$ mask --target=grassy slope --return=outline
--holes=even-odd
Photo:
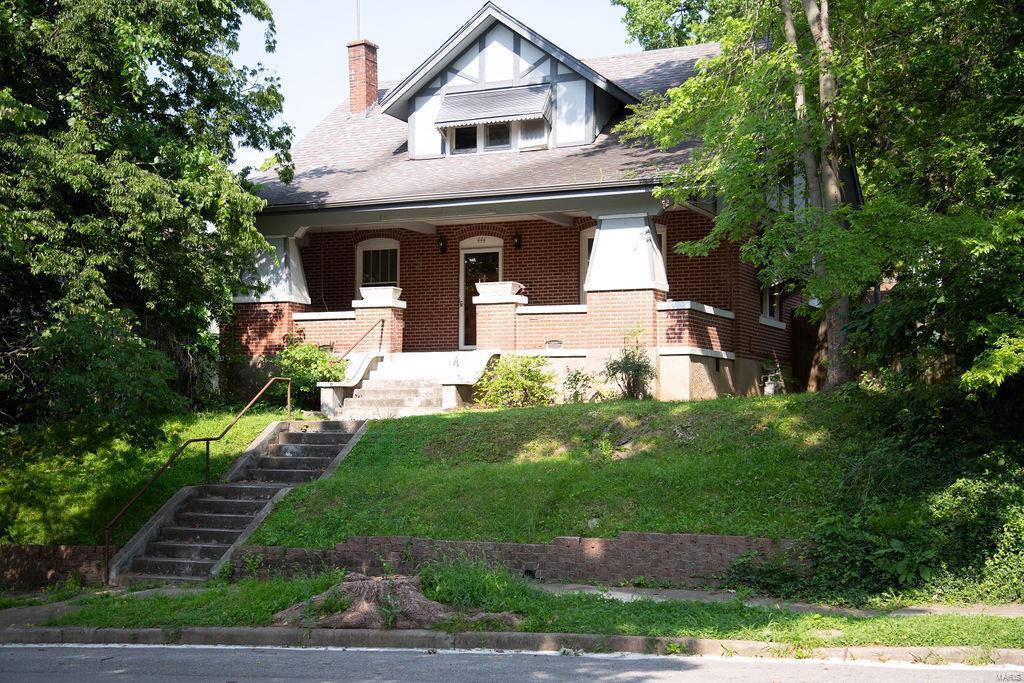
[[[71,454],[61,460],[36,462],[0,473],[0,511],[9,518],[6,542],[49,544],[97,544],[103,541],[102,527],[166,460],[180,443],[190,438],[218,435],[238,410],[226,408],[169,418],[164,426],[169,441],[153,449],[137,450],[119,442],[106,451],[76,457]],[[175,492],[183,486],[203,482],[204,447],[199,443],[187,449],[125,517],[112,534],[112,543],[124,542]],[[211,444],[211,477],[219,477],[234,460],[271,420],[285,419],[285,412],[256,409],[244,417],[222,441]]]
[[[301,487],[290,495],[253,537],[252,543],[328,548],[352,535],[410,535],[437,538],[547,542],[558,535],[614,536],[624,530],[800,537],[808,531],[841,476],[836,449],[857,447],[832,435],[835,405],[814,395],[767,398],[736,398],[690,403],[614,402],[496,411],[478,411],[376,422],[333,478]]]

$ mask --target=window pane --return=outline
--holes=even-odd
[[[385,250],[367,250],[363,252],[362,261],[362,283],[366,285],[398,286],[398,249],[387,249]]]
[[[477,147],[477,131],[476,127],[461,127],[454,130],[454,147],[455,151],[475,151]]]
[[[487,147],[506,147],[510,146],[510,124],[505,123],[501,124],[492,124],[487,126]]]

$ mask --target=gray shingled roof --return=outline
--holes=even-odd
[[[288,186],[280,182],[272,172],[252,178],[261,185],[260,193],[272,207],[288,205],[365,205],[405,199],[426,199],[466,193],[484,196],[514,192],[542,191],[557,187],[613,185],[655,178],[689,160],[691,145],[666,152],[624,144],[606,128],[591,145],[520,152],[502,152],[413,160],[408,158],[406,122],[382,114],[376,107],[365,115],[349,115],[347,102],[343,102],[292,149],[296,176]],[[717,53],[717,45],[710,44],[583,60],[586,64],[637,97],[648,91],[662,92],[679,84],[691,75],[697,60]]]

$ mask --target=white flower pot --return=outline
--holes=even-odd
[[[395,287],[385,286],[383,287],[360,287],[360,293],[363,301],[369,304],[378,303],[382,305],[388,305],[399,299],[403,288]]]
[[[507,296],[513,296],[519,293],[524,287],[521,283],[510,281],[500,281],[496,282],[480,282],[476,283],[476,287],[479,294],[486,297]]]

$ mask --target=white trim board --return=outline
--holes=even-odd
[[[759,317],[759,323],[763,325],[771,327],[782,330],[786,330],[786,324],[783,322],[763,315]]]
[[[355,311],[333,311],[331,312],[301,312],[293,313],[293,320],[298,321],[342,320],[354,320],[356,316]]]
[[[694,310],[711,315],[728,319],[735,319],[735,314],[731,311],[706,305],[701,303],[689,300],[679,301],[671,301],[659,302],[656,309],[660,311],[677,310]]]
[[[536,305],[532,306],[526,305],[518,307],[516,311],[517,315],[554,314],[587,314],[587,305]]]
[[[701,356],[731,360],[735,359],[735,353],[697,347],[679,346],[674,346],[670,347],[658,347],[658,356],[678,356],[682,355],[693,356]]]

